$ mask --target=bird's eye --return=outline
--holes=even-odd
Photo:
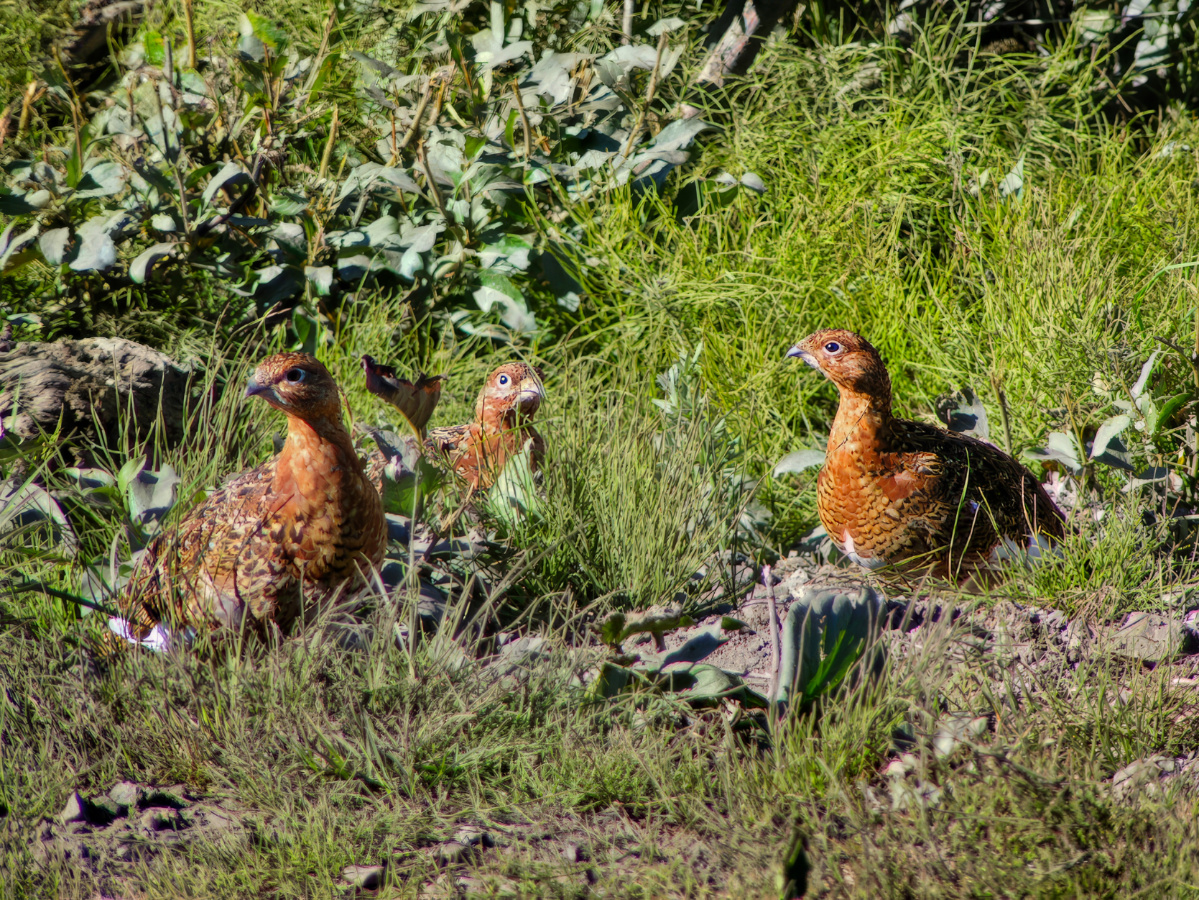
[[[302,383],[305,379],[306,373],[302,368],[294,367],[285,372],[285,377],[288,382],[294,384]]]
[[[509,384],[510,380],[509,376],[505,374],[501,374],[498,379],[498,383],[502,386],[506,386]]]
[[[830,341],[824,345],[825,352],[831,354],[837,354],[842,350],[842,346],[837,341]]]

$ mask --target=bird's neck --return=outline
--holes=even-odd
[[[517,408],[485,407],[479,423],[486,434],[497,434],[514,430],[522,423]]]
[[[341,422],[323,418],[307,420],[289,416],[287,437],[277,460],[275,480],[277,492],[289,492],[301,499],[302,505],[337,503],[343,487],[355,478],[363,478],[360,460],[355,452],[348,433]]]
[[[892,418],[890,394],[862,393],[841,389],[838,409],[833,422],[828,444],[828,455],[849,454],[858,457],[876,452],[882,449],[889,436]]]

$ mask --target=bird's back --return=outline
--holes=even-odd
[[[1038,481],[1019,463],[999,449],[981,441],[919,422],[892,419],[887,433],[864,453],[831,452],[818,481],[818,506],[823,525],[854,561],[869,567],[923,560],[939,575],[951,577],[956,569],[985,563],[1004,538],[1026,548],[1037,533],[1056,539],[1064,534],[1064,519]]]

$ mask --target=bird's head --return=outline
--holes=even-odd
[[[523,362],[513,362],[500,366],[489,375],[476,404],[476,419],[485,425],[492,424],[498,429],[514,427],[513,416],[526,421],[532,419],[544,397],[541,371],[535,367]]]
[[[785,356],[798,358],[822,373],[834,383],[841,392],[890,399],[890,379],[886,368],[877,350],[863,337],[850,331],[834,329],[817,331],[790,348]]]
[[[307,421],[325,420],[340,423],[341,408],[337,385],[324,365],[311,355],[300,353],[285,353],[272,356],[261,363],[249,379],[245,392],[247,397],[261,396],[269,405],[287,414]]]

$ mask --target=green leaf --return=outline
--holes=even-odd
[[[174,255],[176,243],[163,242],[155,244],[137,256],[130,265],[129,277],[136,283],[141,284],[145,282],[150,270],[156,262]]]
[[[224,164],[220,170],[209,182],[202,195],[204,205],[210,205],[215,194],[220,190],[226,187],[230,187],[240,184],[250,184],[251,180],[249,175],[239,163],[230,160]]]
[[[143,468],[127,480],[126,489],[131,521],[144,528],[151,523],[162,519],[175,503],[180,479],[171,466],[166,465],[157,471],[150,471]]]
[[[806,704],[837,688],[860,658],[881,627],[882,600],[875,590],[869,586],[849,591],[806,587],[793,602],[782,625],[782,647],[777,700],[781,702],[800,701]]]
[[[510,533],[516,531],[523,521],[540,518],[540,502],[531,467],[531,445],[526,445],[520,452],[509,459],[487,495],[486,506],[493,516]]]
[[[1155,426],[1150,436],[1155,436],[1170,422],[1180,409],[1190,401],[1191,397],[1190,393],[1179,393],[1168,400],[1163,404],[1158,414]]]
[[[39,227],[35,221],[24,231],[14,234],[17,223],[13,221],[0,236],[0,272],[17,268],[21,263],[20,254],[37,239]]]
[[[490,271],[484,271],[481,275],[482,286],[472,294],[480,309],[488,313],[497,302],[501,307],[501,321],[514,331],[526,332],[531,331],[536,327],[535,319],[528,309],[520,291],[507,276]]]
[[[78,230],[79,248],[69,267],[74,271],[103,271],[115,264],[117,257],[116,245],[110,232],[110,216],[100,215],[87,220]]]
[[[9,217],[13,217],[36,212],[39,207],[29,202],[28,195],[23,192],[15,191],[8,187],[0,186],[0,214]]]
[[[1047,439],[1047,447],[1043,449],[1032,448],[1025,450],[1022,456],[1026,459],[1036,461],[1053,461],[1063,464],[1074,474],[1079,474],[1083,467],[1075,441],[1071,436],[1063,432],[1051,432]]]
[[[777,477],[784,474],[799,473],[809,468],[823,466],[826,455],[824,451],[810,449],[792,452],[779,461],[772,470],[772,476]]]
[[[118,472],[116,478],[116,485],[123,496],[127,493],[128,486],[133,479],[144,469],[146,462],[145,456],[128,459]]]
[[[1131,417],[1121,414],[1107,419],[1099,428],[1093,441],[1090,457],[1096,459],[1103,456],[1112,440],[1131,424]]]
[[[329,266],[322,266],[318,267],[306,266],[304,270],[305,276],[312,284],[318,296],[325,297],[331,295],[334,273],[333,268]]]
[[[162,34],[157,31],[148,31],[143,35],[142,42],[145,62],[152,66],[162,66],[165,61],[165,48]]]

